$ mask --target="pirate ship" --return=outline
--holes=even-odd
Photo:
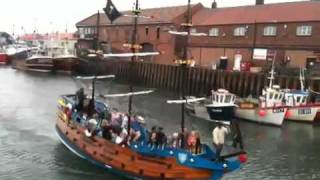
[[[56,125],[56,131],[58,136],[62,143],[78,156],[96,165],[128,178],[139,179],[209,179],[216,180],[221,178],[224,174],[239,169],[246,160],[245,152],[241,151],[237,153],[222,157],[222,160],[217,161],[212,158],[215,157],[215,151],[206,144],[200,144],[202,151],[196,154],[189,151],[182,146],[173,147],[169,146],[154,147],[149,145],[145,139],[137,141],[130,141],[129,135],[119,144],[111,140],[106,139],[98,133],[94,133],[101,125],[102,120],[110,110],[107,105],[95,98],[95,82],[102,78],[109,78],[114,76],[94,76],[83,78],[88,79],[92,79],[92,95],[79,101],[79,95],[63,95],[59,101],[59,114]],[[137,26],[140,13],[139,0],[136,0],[133,12],[134,26],[132,36],[131,47],[132,53],[125,54],[126,57],[131,56],[131,70],[137,57],[158,54],[157,52],[143,53],[138,53],[137,38]],[[130,92],[126,94],[108,95],[103,97],[118,96],[129,96],[127,134],[131,135],[132,127],[132,106],[133,100],[131,96],[150,93],[152,91],[140,92],[133,92],[133,87],[130,83]],[[184,93],[182,90],[181,99],[177,102],[182,104],[182,113],[181,130],[184,134]],[[186,37],[190,36],[190,29],[191,25],[190,18],[190,0],[189,3],[187,22],[184,26],[186,30]],[[105,10],[107,14],[113,16],[116,10],[111,1],[109,0]],[[94,122],[95,128],[90,130],[86,124],[89,124],[93,118],[96,118]],[[185,76],[187,63],[183,59],[181,66]],[[105,54],[104,57],[117,57],[124,55],[112,54]],[[86,104],[79,111],[79,102]],[[96,113],[98,116],[89,117]],[[184,56],[187,60],[186,52]],[[141,130],[146,130],[143,126]],[[173,104],[178,101],[172,101]]]

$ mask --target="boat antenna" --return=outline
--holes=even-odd
[[[183,28],[184,26],[184,31],[188,32],[187,33],[186,39],[186,43],[183,50],[183,55],[181,63],[182,72],[182,76],[180,94],[180,99],[185,100],[186,100],[185,95],[186,74],[187,66],[189,61],[188,60],[188,45],[190,33],[190,30],[192,26],[191,13],[191,0],[188,0],[188,6],[186,18],[186,23],[182,24]],[[184,134],[185,130],[185,103],[182,103],[181,106],[181,130],[182,134]],[[182,144],[182,148],[184,148],[184,144]],[[184,138],[183,136],[181,137]]]
[[[268,79],[270,80],[269,84],[269,88],[272,88],[273,84],[274,76],[275,73],[274,68],[275,60],[273,58],[272,65],[270,73],[270,77]]]
[[[139,47],[139,46],[136,45],[137,37],[137,32],[138,18],[140,13],[139,0],[135,0],[135,4],[134,8],[132,12],[134,15],[133,20],[134,24],[133,31],[131,39],[131,50],[134,55],[137,51]],[[128,135],[130,135],[131,124],[132,108],[132,102],[133,96],[129,96],[128,111],[128,131],[127,129]],[[130,69],[129,74],[131,75],[129,81],[130,85],[129,86],[129,92],[132,93],[133,91],[133,85],[132,83],[133,79],[132,79],[134,64],[135,59],[136,61],[136,56],[132,56],[131,59],[130,65]]]
[[[304,91],[305,87],[304,86],[305,77],[304,70],[302,67],[300,70],[300,78],[299,76],[300,80],[300,85],[301,91]]]

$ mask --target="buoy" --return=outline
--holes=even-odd
[[[259,116],[264,117],[266,115],[266,111],[262,109],[260,110],[259,111]]]
[[[292,116],[292,112],[289,110],[288,109],[285,115],[286,120],[287,119]]]
[[[238,160],[239,158],[240,163],[246,163],[248,159],[247,155],[245,154],[240,154]]]

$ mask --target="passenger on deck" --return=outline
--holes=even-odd
[[[225,141],[225,137],[229,132],[227,128],[225,127],[220,123],[218,123],[218,126],[212,131],[213,139],[213,143],[216,149],[216,161],[221,161],[221,159],[220,155],[223,148],[224,143]]]
[[[161,148],[165,146],[167,141],[167,138],[163,131],[163,128],[161,127],[159,127],[157,132],[156,135],[156,145],[159,149],[160,146]]]
[[[188,128],[184,128],[184,133],[180,133],[179,135],[180,147],[181,148],[183,149],[188,148],[187,145],[187,141],[189,134],[189,133],[187,129]]]
[[[149,134],[149,144],[152,146],[150,147],[154,147],[156,144],[156,134],[157,136],[156,126],[154,126],[151,128],[151,132]]]
[[[231,123],[232,134],[233,140],[233,144],[232,144],[234,148],[237,148],[238,147],[238,143],[240,148],[242,151],[244,147],[243,146],[242,136],[241,133],[238,122],[235,120],[234,119]]]
[[[81,88],[76,92],[76,108],[78,112],[79,112],[83,111],[84,107],[84,103],[85,97],[84,90],[85,89]]]
[[[113,131],[112,133],[112,128],[108,122],[109,121],[103,120],[101,124],[102,133],[102,137],[106,139],[107,140],[112,140],[112,135]]]
[[[180,146],[179,133],[175,132],[175,134],[174,132],[170,138],[168,138],[168,145],[173,148],[179,148]]]
[[[196,135],[196,145],[195,154],[200,154],[202,151],[201,141],[200,136],[200,134],[197,130]]]
[[[136,117],[132,123],[131,126],[132,137],[133,135],[132,140],[134,142],[141,141],[145,141],[146,139],[145,128],[143,126],[145,123],[145,121],[143,117],[141,116],[136,116]]]
[[[88,121],[87,128],[85,132],[85,133],[87,137],[91,137],[95,135],[96,134],[96,130],[98,123],[98,115],[96,114],[94,114],[92,118]]]
[[[126,129],[127,129],[128,123],[128,114],[124,114],[122,117],[122,119],[121,128]]]
[[[188,146],[188,148],[191,153],[195,153],[196,146],[196,142],[197,136],[196,138],[196,133],[195,131],[191,131],[190,135],[189,135],[187,140]]]

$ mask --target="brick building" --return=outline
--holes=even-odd
[[[256,5],[225,8],[216,8],[215,2],[211,8],[205,8],[200,4],[192,5],[193,32],[205,32],[208,36],[190,38],[189,46],[190,53],[196,61],[196,65],[210,67],[214,64],[218,63],[220,57],[225,56],[229,59],[228,68],[232,68],[235,57],[240,58],[244,61],[250,61],[257,65],[262,65],[273,58],[280,62],[290,61],[289,65],[295,67],[306,67],[307,61],[314,62],[319,61],[320,57],[320,2],[312,1],[295,2],[271,4],[263,4],[263,0],[257,0]],[[178,6],[174,7],[169,7],[149,9],[142,10],[144,16],[153,16],[151,19],[143,18],[139,19],[138,40],[143,47],[143,51],[155,50],[164,52],[164,54],[146,60],[153,62],[165,64],[172,64],[176,53],[175,50],[181,48],[181,44],[177,38],[167,33],[168,30],[176,29],[180,29],[180,25],[183,21],[187,10],[187,6]],[[130,41],[132,27],[132,18],[123,16],[118,18],[112,25],[104,14],[100,14],[99,40],[111,48],[113,52],[118,51],[126,51],[122,44]],[[95,14],[76,24],[80,37],[78,44],[78,48],[93,48],[94,37],[97,35],[97,14]],[[130,12],[121,12],[124,14],[130,14]]]
[[[232,68],[235,57],[240,55],[244,61],[252,61],[256,65],[263,65],[266,61],[274,58],[278,62],[284,62],[289,60],[290,67],[305,67],[308,62],[312,62],[319,61],[320,55],[320,2],[313,2],[306,1],[302,2],[295,2],[271,4],[267,4],[263,5],[263,2],[258,2],[262,5],[210,9],[205,7],[193,16],[194,31],[208,33],[207,37],[193,37],[190,44],[192,54],[200,66],[210,66],[218,61],[221,56],[226,56],[230,61],[229,68]]]
[[[171,30],[179,29],[181,23],[185,21],[184,18],[187,11],[187,6],[177,6],[171,7],[145,9],[143,10],[141,16],[153,17],[151,18],[140,18],[138,28],[138,37],[137,41],[142,45],[142,51],[160,51],[164,54],[157,56],[144,58],[144,60],[156,63],[169,64],[173,63],[175,46],[175,37],[169,34],[168,31]],[[132,27],[133,18],[131,17],[122,16],[114,21],[112,25],[105,14],[100,13],[99,41],[106,45],[106,49],[111,48],[113,52],[129,51],[125,47],[124,49],[123,44],[131,40]],[[97,34],[97,29],[98,15],[95,14],[87,18],[76,24],[79,33],[78,48],[83,49],[94,47],[94,38]],[[200,4],[197,4],[192,6],[192,13],[194,14],[204,7]],[[131,11],[126,11],[121,13],[130,15]]]

